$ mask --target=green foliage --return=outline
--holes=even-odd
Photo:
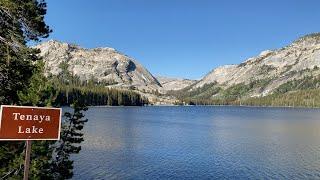
[[[313,77],[311,76],[307,76],[301,79],[295,79],[291,81],[288,81],[288,82],[281,85],[275,90],[275,93],[285,93],[291,91],[298,90],[315,89],[319,88],[320,86],[320,76]]]
[[[52,101],[56,98],[57,94],[56,90],[53,86],[44,75],[44,64],[42,61],[38,61],[37,64],[36,68],[34,69],[33,74],[31,78],[29,86],[25,89],[21,91],[18,91],[18,95],[21,102],[19,103],[22,105],[44,106],[50,106]]]
[[[144,98],[139,94],[132,91],[114,89],[110,88],[110,89],[103,86],[88,87],[82,86],[61,86],[59,92],[59,93],[56,99],[55,104],[64,105],[68,105],[76,101],[84,103],[88,105],[96,106],[98,105],[121,106],[140,106],[148,103],[147,99]]]
[[[33,69],[35,68],[32,62],[38,60],[37,55],[37,50],[26,47],[26,42],[29,40],[38,40],[43,37],[47,37],[50,32],[49,27],[44,22],[44,16],[46,12],[46,3],[42,1],[27,0],[23,1],[19,0],[0,0],[0,103],[5,104],[11,104],[19,102],[17,91],[21,91],[27,87],[32,74]]]
[[[1,16],[0,20],[1,24],[1,29],[0,33],[3,38],[7,39],[16,40],[12,43],[20,43],[24,45],[25,41],[33,40],[37,41],[41,38],[47,37],[51,31],[44,21],[44,16],[46,13],[46,3],[42,0],[37,1],[35,0],[0,0],[0,12]]]
[[[261,90],[262,90],[274,79],[270,78],[264,78],[266,79],[251,80],[249,83],[249,88],[252,89],[257,89],[257,88]]]
[[[0,104],[35,104],[36,100],[31,100],[31,95],[28,93],[33,93],[35,99],[41,100],[35,90],[36,84],[31,83],[39,78],[36,74],[38,70],[38,64],[34,62],[40,60],[37,56],[38,50],[33,49],[26,47],[26,42],[30,40],[38,41],[40,38],[47,37],[50,31],[49,27],[44,22],[44,15],[46,11],[46,5],[44,1],[26,0],[0,0]],[[6,142],[0,141],[0,179],[22,179],[24,152],[24,142]],[[46,170],[48,167],[48,160],[46,160],[50,155],[47,142],[38,141],[33,144],[33,151],[31,155],[31,167],[32,179],[40,179],[38,177],[46,177]]]
[[[32,143],[31,160],[29,178],[32,179],[53,179],[52,172],[51,167],[52,169],[51,161],[52,163],[52,154],[54,149],[52,145],[56,142],[54,141],[33,141]]]
[[[320,107],[320,90],[318,89],[304,89],[306,90],[302,90],[287,92],[282,94],[278,93],[277,94],[273,94],[263,97],[250,98],[243,100],[242,101],[242,105],[248,105],[253,106],[251,105],[258,106],[282,106],[303,107]]]
[[[177,97],[178,99],[193,98],[191,99],[200,98],[209,98],[213,95],[217,94],[221,89],[220,87],[216,86],[218,84],[215,82],[207,84],[206,84],[201,87],[200,87],[193,89],[192,90],[192,86],[189,86],[181,90],[175,91],[169,91],[168,94]]]
[[[22,168],[24,154],[23,152],[24,146],[24,142],[10,142],[0,141],[0,179],[6,179],[4,178],[14,177],[17,179],[22,177],[22,176],[23,166]]]
[[[234,85],[224,90],[222,94],[222,98],[232,100],[238,99],[239,97],[243,96],[247,93],[249,92],[250,88],[250,86],[245,84],[246,83],[240,83],[235,85]]]
[[[32,57],[27,53],[34,53],[35,51],[27,49],[23,49],[16,53],[10,49],[8,52],[4,52],[5,45],[0,43],[0,104],[13,104],[19,102],[20,100],[18,96],[18,91],[22,91],[27,88],[30,82],[31,76],[32,78],[32,73],[35,67],[31,62],[38,59],[33,57]]]
[[[52,83],[45,78],[43,74],[44,64],[38,56],[38,50],[27,47],[26,43],[30,40],[38,41],[42,38],[47,37],[51,31],[44,21],[44,16],[46,13],[46,3],[41,0],[0,0],[0,104],[12,104],[23,105],[44,106],[51,105],[56,98],[57,90]],[[59,163],[58,158],[53,159],[53,152],[57,152],[55,141],[33,141],[32,145],[30,171],[29,179],[63,179],[72,177],[72,174],[66,174],[55,170],[67,168],[72,173],[72,165],[69,168],[64,165],[71,162],[66,159],[65,163]],[[8,142],[0,141],[0,179],[22,179],[23,175],[23,167],[25,142]],[[84,121],[82,111],[86,109],[83,105],[76,104],[74,114],[67,114],[67,122],[72,121],[70,128],[67,128],[62,131],[62,139],[67,145],[62,148],[58,149],[65,153],[64,156],[68,158],[69,154],[79,152],[80,146],[76,147],[77,151],[67,151],[66,148],[73,147],[71,143],[79,143],[82,136],[80,136]]]
[[[58,65],[61,69],[61,72],[56,76],[51,75],[48,77],[52,83],[52,84],[57,90],[56,94],[52,94],[51,97],[55,97],[54,105],[59,106],[69,105],[76,101],[89,105],[95,106],[98,105],[121,106],[140,106],[146,104],[148,104],[148,100],[132,90],[122,90],[111,88],[105,87],[111,84],[115,84],[115,82],[109,81],[98,81],[96,78],[92,77],[88,80],[84,81],[79,78],[78,76],[71,74],[69,70],[68,71],[69,66],[67,62],[63,62]],[[159,94],[156,90],[154,93]]]
[[[213,101],[216,105],[216,103],[220,104],[227,101],[233,101],[241,97],[246,95],[254,84],[248,84],[242,83],[231,86],[230,87],[226,89],[222,89],[222,88],[216,85],[216,83],[212,83],[214,84],[206,84],[203,86],[194,90],[188,93],[194,96],[186,96],[181,99],[188,104],[195,104],[195,105],[199,104],[208,105],[213,103]]]
[[[306,89],[308,90],[303,90],[293,91],[282,94],[271,94],[267,96],[261,97],[255,97],[241,98],[233,100],[227,99],[209,99],[211,100],[205,99],[194,99],[189,101],[185,101],[189,104],[194,105],[235,105],[258,106],[284,106],[289,107],[287,106],[294,107],[320,107],[320,89]]]
[[[275,93],[262,97],[249,97],[248,93],[255,91],[262,92],[267,85],[272,81],[272,78],[263,79],[257,80],[251,80],[248,84],[242,83],[233,85],[226,89],[220,89],[218,93],[213,96],[211,95],[202,97],[192,94],[197,93],[202,94],[204,89],[205,91],[209,87],[203,88],[199,88],[200,92],[198,91],[195,92],[191,91],[182,95],[188,95],[186,96],[176,96],[180,98],[180,102],[175,103],[180,104],[183,102],[187,104],[194,105],[239,105],[262,106],[287,106],[310,107],[320,107],[320,76],[306,76],[300,79],[295,79],[279,86],[274,92]],[[306,69],[305,71],[311,71]],[[215,86],[214,84],[211,88]],[[192,95],[194,96],[187,96]]]
[[[81,146],[77,145],[84,141],[83,134],[81,130],[83,129],[84,125],[89,119],[84,119],[84,114],[82,113],[88,109],[85,105],[76,101],[73,105],[74,111],[73,113],[66,112],[64,115],[66,117],[64,125],[62,128],[63,130],[61,133],[61,140],[59,141],[54,153],[55,155],[54,161],[52,163],[52,172],[54,179],[65,179],[73,177],[73,162],[70,158],[70,155],[79,153],[81,149]]]
[[[239,99],[245,98],[249,92],[256,90],[257,91],[262,92],[267,85],[271,82],[272,78],[265,78],[267,79],[250,80],[250,82],[246,84],[247,83],[242,83],[233,85],[225,89],[224,89],[216,82],[204,85],[198,88],[192,89],[192,85],[181,90],[177,91],[171,91],[167,93],[178,98],[180,102],[175,104],[185,103],[186,104],[204,105],[217,104],[221,105],[222,104],[228,104]]]
[[[69,105],[76,101],[89,105],[95,106],[98,105],[121,106],[140,106],[146,104],[148,104],[148,100],[132,90],[121,90],[113,88],[107,88],[108,83],[99,81],[92,77],[92,78],[86,81],[81,81],[79,77],[70,74],[68,70],[68,65],[64,63],[60,66],[64,68],[63,69],[58,76],[51,76],[50,78],[53,86],[57,88],[58,93],[54,104],[61,106],[65,105]],[[157,93],[157,91],[154,92]]]

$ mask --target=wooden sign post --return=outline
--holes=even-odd
[[[0,140],[15,141],[26,141],[25,161],[24,168],[24,180],[28,180],[29,171],[31,144],[32,140],[60,140],[61,118],[61,108],[34,107],[24,106],[16,106],[2,105],[0,113]]]
[[[26,143],[25,159],[24,166],[24,180],[28,180],[29,172],[30,159],[31,147],[31,142],[32,142],[31,140],[27,140]]]

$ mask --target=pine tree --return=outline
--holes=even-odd
[[[70,154],[77,153],[81,150],[81,146],[75,145],[80,143],[84,140],[83,137],[83,133],[80,131],[83,129],[84,125],[89,119],[84,119],[84,114],[82,113],[88,109],[85,105],[76,101],[73,105],[74,110],[73,114],[66,112],[64,116],[66,117],[65,123],[63,127],[63,130],[61,134],[61,140],[59,141],[54,153],[56,155],[54,160],[52,164],[52,172],[54,179],[62,179],[71,178],[73,175],[73,162],[70,158]]]
[[[32,62],[38,60],[36,55],[39,51],[27,47],[26,42],[30,40],[37,41],[41,38],[47,37],[51,31],[44,21],[44,16],[46,13],[46,4],[44,1],[24,0],[0,0],[0,103],[11,104],[17,103],[19,100],[17,91],[25,89],[28,85],[29,81],[32,76],[32,72],[35,67]]]
[[[51,31],[44,21],[44,16],[46,12],[46,4],[44,1],[24,0],[0,0],[0,104],[22,104],[25,102],[19,98],[18,92],[23,91],[29,87],[35,69],[37,68],[34,62],[40,59],[35,55],[39,52],[38,51],[27,47],[26,42],[30,40],[37,41],[41,38],[47,37]],[[24,142],[6,142],[0,141],[0,179],[5,178],[16,178],[20,179],[23,171],[24,146]],[[37,143],[32,147],[37,148]]]

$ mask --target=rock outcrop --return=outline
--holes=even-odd
[[[64,63],[68,64],[68,70],[74,75],[78,76],[83,82],[93,78],[100,82],[104,82],[112,87],[134,89],[150,99],[160,99],[161,103],[165,103],[169,100],[176,101],[175,97],[162,95],[171,90],[184,91],[193,91],[198,93],[202,93],[201,88],[205,89],[207,95],[209,90],[217,93],[217,91],[209,86],[217,86],[221,89],[226,89],[238,84],[252,84],[252,82],[260,82],[259,86],[254,87],[246,95],[249,97],[258,97],[265,96],[273,92],[281,85],[292,80],[305,78],[307,76],[315,76],[320,75],[320,33],[315,33],[300,38],[289,45],[283,48],[275,50],[268,50],[261,52],[258,56],[247,59],[243,63],[235,65],[225,65],[214,69],[199,81],[161,77],[156,78],[145,68],[135,60],[119,52],[112,48],[103,48],[85,49],[78,46],[51,40],[35,47],[40,49],[45,62],[46,72],[57,76],[61,70],[61,64]],[[211,96],[216,96],[220,94],[214,94]]]
[[[86,49],[78,46],[52,40],[42,43],[35,47],[41,50],[41,55],[44,59],[47,74],[52,73],[50,74],[56,75],[61,72],[60,63],[68,63],[68,70],[74,75],[79,77],[84,82],[93,78],[100,82],[104,82],[112,87],[127,88],[134,88],[134,89],[150,91],[160,89],[161,85],[158,81],[150,72],[134,59],[119,52],[112,48],[102,48]]]
[[[258,56],[247,59],[243,63],[236,65],[227,65],[219,67],[213,70],[192,86],[191,90],[197,88],[204,86],[206,84],[216,83],[222,87],[227,88],[236,84],[243,83],[248,84],[249,82],[263,80],[270,82],[261,90],[250,94],[251,97],[256,96],[264,96],[273,92],[274,89],[285,83],[294,79],[299,79],[310,75],[314,76],[320,74],[320,33],[314,33],[316,34],[311,34],[298,39],[291,44],[283,48],[275,50],[269,50],[261,52]]]

